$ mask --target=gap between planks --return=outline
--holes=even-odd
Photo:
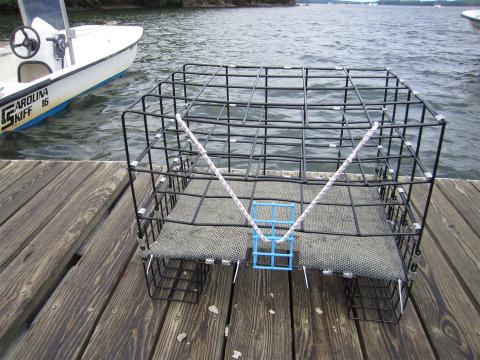
[[[91,236],[80,260],[57,287],[40,313],[32,324],[26,336],[20,343],[15,351],[16,356],[23,359],[30,358],[76,358],[82,353],[114,289],[117,285],[136,247],[136,226],[133,221],[125,221],[131,214],[131,198],[129,192],[124,192],[105,220]],[[139,188],[140,194],[145,194],[148,186],[148,179],[145,175],[140,181]]]
[[[105,167],[104,171],[113,170],[106,180],[104,172],[97,172],[89,178],[90,187],[84,186],[70,200],[66,206],[74,213],[66,212],[60,212],[41,230],[31,242],[9,265],[0,275],[0,295],[2,299],[0,306],[0,351],[3,351],[26,320],[31,317],[36,308],[59,282],[66,266],[77,249],[101,218],[104,211],[126,182],[126,172],[117,166],[116,171],[114,167]],[[59,239],[52,244],[52,239]]]

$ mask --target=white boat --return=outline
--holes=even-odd
[[[89,25],[70,28],[63,0],[19,0],[19,6],[24,25],[16,29],[12,32],[8,46],[0,47],[0,114],[1,118],[0,135],[5,132],[24,129],[41,121],[64,109],[73,98],[78,95],[123,75],[133,62],[136,56],[137,44],[144,32],[141,26]]]
[[[478,29],[480,29],[480,9],[476,9],[474,10],[468,10],[463,12],[462,15],[464,17],[471,21],[472,26]]]

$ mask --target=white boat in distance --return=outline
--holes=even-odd
[[[480,29],[480,9],[477,9],[473,10],[464,11],[461,15],[471,21],[472,26],[478,29]]]
[[[14,30],[11,35],[8,47],[0,47],[0,114],[1,118],[0,135],[5,132],[24,129],[41,121],[65,108],[74,97],[90,89],[94,88],[123,75],[133,62],[136,56],[137,44],[144,32],[140,26],[87,25],[70,28],[63,0],[19,0],[19,6],[24,25]]]

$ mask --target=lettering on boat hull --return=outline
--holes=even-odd
[[[39,110],[49,105],[49,92],[47,87],[36,91],[14,101],[4,106],[1,110],[1,132],[27,119],[30,119],[36,110]]]

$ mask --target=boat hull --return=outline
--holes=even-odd
[[[475,28],[478,29],[480,29],[480,10],[469,10],[462,13],[462,16],[467,19],[470,20],[471,25]]]
[[[480,21],[475,21],[471,20],[471,24],[474,28],[479,29],[480,29]]]
[[[1,120],[0,133],[24,129],[38,123],[46,118],[55,114],[64,109],[73,98],[91,89],[104,84],[124,74],[134,61],[138,45],[133,45],[115,54],[67,73],[61,76],[37,83],[19,92],[17,96],[9,99],[0,106],[0,116]]]

